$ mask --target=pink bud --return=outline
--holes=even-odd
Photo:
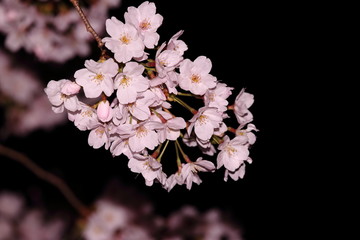
[[[66,95],[70,95],[77,94],[80,90],[81,87],[77,84],[75,82],[67,81],[63,86],[61,89],[61,93],[65,94]]]
[[[112,109],[111,109],[109,101],[105,100],[107,101],[102,101],[98,104],[97,111],[97,115],[100,121],[105,122],[107,122],[111,120],[112,116]]]

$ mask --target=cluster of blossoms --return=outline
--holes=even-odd
[[[228,217],[218,209],[211,209],[203,213],[199,212],[195,207],[188,205],[183,207],[179,210],[172,213],[166,217],[158,216],[153,213],[150,208],[142,208],[143,213],[139,214],[132,209],[123,204],[110,201],[107,199],[100,199],[96,204],[96,209],[89,218],[84,227],[83,236],[85,240],[118,240],[122,239],[131,240],[153,240],[157,239],[166,240],[197,239],[210,240],[219,240],[223,239],[236,240],[242,240],[242,233],[240,228]]]
[[[46,95],[42,90],[43,88],[43,84],[38,76],[34,72],[17,62],[8,54],[0,49],[0,70],[1,74],[0,79],[0,110],[3,114],[2,125],[0,128],[0,139],[4,139],[10,135],[19,135],[24,136],[37,129],[49,129],[59,124],[66,122],[66,114],[60,114],[54,115],[51,110],[51,106]]]
[[[0,240],[62,240],[66,239],[89,240],[176,240],[187,239],[220,240],[224,239],[233,240],[243,240],[242,227],[230,213],[217,208],[212,208],[202,212],[192,205],[183,205],[181,208],[162,215],[158,214],[151,201],[129,186],[110,183],[105,188],[105,192],[97,198],[91,212],[86,218],[73,217],[65,212],[55,212],[40,206],[31,206],[25,197],[20,193],[9,191],[0,191]],[[120,188],[124,190],[119,194],[112,190]]]
[[[26,206],[25,199],[21,194],[5,191],[0,193],[0,240],[62,240],[67,226],[65,220],[59,217],[49,217],[48,212],[43,209],[37,208],[33,208]]]
[[[92,213],[88,216],[86,220],[80,224],[82,235],[85,240],[118,240],[122,239],[131,240],[179,240],[183,239],[214,240],[228,239],[229,240],[243,240],[242,226],[237,223],[231,214],[216,208],[209,209],[205,211],[200,211],[195,207],[191,205],[184,205],[179,209],[172,211],[167,214],[159,215],[151,202],[140,193],[131,187],[115,182],[111,182],[105,189],[104,193],[96,200]],[[121,193],[118,193],[117,189],[122,189]]]
[[[0,3],[0,32],[6,36],[5,43],[6,48],[14,52],[24,48],[27,52],[35,54],[40,61],[49,61],[62,63],[76,56],[87,56],[90,52],[90,42],[91,38],[86,30],[80,17],[69,1],[51,0],[2,0]],[[89,20],[97,32],[104,32],[103,23],[107,17],[109,9],[116,7],[120,4],[121,0],[86,0],[81,2],[86,4],[83,9]]]
[[[104,147],[115,156],[124,155],[129,159],[128,166],[132,172],[141,173],[145,180],[146,185],[151,186],[155,180],[169,191],[176,185],[185,184],[189,190],[193,183],[200,184],[199,172],[213,172],[221,167],[225,168],[225,181],[230,177],[235,180],[243,177],[246,162],[251,163],[249,155],[249,147],[254,144],[256,127],[252,123],[253,117],[249,110],[254,100],[253,95],[242,89],[232,106],[227,100],[234,89],[219,81],[210,73],[212,66],[211,59],[201,55],[194,60],[184,58],[184,53],[187,49],[187,44],[179,39],[184,31],[179,31],[168,41],[158,46],[160,36],[157,32],[164,18],[156,12],[155,4],[147,1],[137,7],[129,7],[124,15],[125,23],[114,17],[106,20],[106,30],[109,36],[102,39],[106,47],[114,56],[103,56],[97,61],[91,59],[85,61],[85,67],[74,72],[75,82],[68,79],[51,80],[45,89],[54,112],[60,113],[66,110],[69,118],[79,130],[89,130],[88,144],[94,148]],[[197,146],[203,154],[210,156],[217,154],[216,165],[212,162],[199,157],[193,162],[185,152],[184,145],[191,147]],[[174,142],[176,156],[161,161],[169,142]],[[178,104],[193,115],[188,119],[175,114],[173,104]],[[226,126],[225,120],[230,118],[226,111],[233,111],[236,117],[238,128]],[[182,99],[192,97],[202,103],[201,107],[195,109]],[[163,169],[164,163],[177,165],[177,171],[169,175]],[[87,104],[80,101],[78,97],[81,89],[88,100]],[[234,135],[231,139],[226,133]]]

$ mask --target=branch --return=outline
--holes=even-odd
[[[102,40],[93,28],[85,15],[79,4],[79,0],[69,0],[73,5],[79,14],[81,18],[85,25],[87,31],[92,34],[92,35],[98,44],[99,49],[100,47],[101,53],[101,57],[104,57],[106,53],[106,51],[103,46],[104,46],[104,42],[103,44]]]
[[[50,183],[59,189],[71,205],[84,217],[88,216],[90,211],[88,209],[74,194],[71,190],[62,179],[56,176],[55,175],[44,170],[38,166],[29,158],[23,154],[5,146],[0,144],[0,155],[2,155],[18,162],[22,164],[40,178]]]

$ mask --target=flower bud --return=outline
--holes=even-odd
[[[105,122],[107,122],[111,120],[113,115],[112,113],[112,109],[111,109],[109,101],[105,100],[106,101],[102,101],[98,104],[97,111],[97,115],[100,121]]]
[[[77,84],[75,82],[67,81],[63,86],[61,89],[61,93],[65,94],[66,95],[70,95],[77,94],[80,90],[81,87]]]

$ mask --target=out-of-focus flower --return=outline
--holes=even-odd
[[[5,138],[10,135],[17,135],[24,136],[33,131],[39,129],[49,129],[66,121],[66,114],[53,115],[52,112],[51,105],[44,92],[41,80],[32,69],[20,64],[9,54],[0,50],[0,70],[1,74],[0,79],[0,108],[4,110],[5,114],[5,122],[4,126],[1,130],[1,138]]]
[[[65,3],[62,1],[34,1],[12,0],[3,0],[0,4],[0,32],[6,36],[5,45],[8,49],[14,52],[18,51],[22,48],[28,52],[33,54],[41,61],[49,61],[62,63],[76,56],[87,56],[90,52],[90,43],[93,39],[86,29],[81,19],[73,6],[69,3]],[[108,15],[109,10],[120,5],[121,0],[85,0],[86,4],[82,7],[89,21],[95,30],[100,34],[104,32],[104,23]]]
[[[0,217],[5,217],[10,219],[14,219],[18,217],[23,209],[24,204],[24,200],[22,196],[21,195],[10,192],[1,192],[0,195]]]

